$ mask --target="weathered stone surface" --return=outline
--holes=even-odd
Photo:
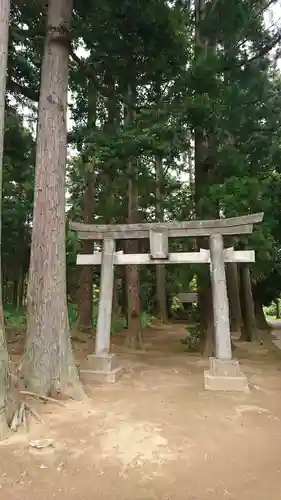
[[[158,230],[167,229],[169,237],[180,237],[208,236],[215,233],[231,235],[242,234],[248,234],[252,232],[253,224],[261,222],[263,218],[263,213],[258,213],[239,217],[198,221],[199,220],[177,222],[173,221],[172,222],[152,223],[122,224],[100,225],[89,225],[71,221],[69,225],[72,230],[77,231],[79,239],[90,239],[94,240],[101,239],[108,237],[116,239],[124,239],[149,238],[149,230],[154,229]]]
[[[210,236],[210,243],[211,267],[210,265],[213,302],[214,326],[215,333],[216,355],[217,358],[231,360],[232,356],[231,347],[231,342],[229,318],[229,309],[227,292],[225,267],[224,258],[224,245],[222,236],[218,234]]]
[[[118,363],[118,359],[116,355],[114,354],[110,354],[100,355],[92,354],[87,357],[87,369],[88,369],[96,371],[107,372],[111,371],[117,368]]]
[[[228,391],[247,392],[249,391],[248,382],[246,376],[242,375],[238,376],[239,377],[221,376],[211,375],[209,371],[204,371],[204,377],[205,389],[213,391]]]
[[[93,354],[88,356],[86,364],[80,368],[80,376],[82,380],[86,383],[114,383],[119,380],[122,375],[125,371],[123,367],[118,366],[118,358],[115,354],[111,354],[99,355]]]
[[[96,333],[95,352],[97,355],[109,353],[110,348],[110,335],[111,327],[112,303],[114,280],[114,255],[116,243],[113,239],[105,238],[103,244],[101,276],[100,291],[100,296],[98,310],[98,317]]]
[[[230,377],[240,376],[240,366],[238,360],[233,359],[231,360],[223,360],[212,357],[209,359],[210,365],[210,372],[212,375],[221,376],[232,376]]]
[[[235,360],[223,360],[214,358],[210,358],[210,369],[204,372],[204,382],[206,390],[219,391],[227,391],[248,392],[249,390],[247,377],[240,371],[239,361]]]
[[[86,383],[113,383],[117,382],[125,371],[123,367],[118,367],[110,371],[98,371],[87,369],[81,369],[80,372],[80,376],[83,382]]]

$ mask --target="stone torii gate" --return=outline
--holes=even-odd
[[[255,251],[236,251],[232,248],[224,248],[223,237],[251,234],[255,223],[261,222],[263,218],[263,212],[240,217],[211,220],[175,222],[106,225],[90,225],[74,222],[70,222],[70,229],[77,232],[78,238],[84,240],[103,240],[102,252],[90,254],[77,254],[77,265],[101,265],[101,273],[100,294],[95,345],[95,353],[87,357],[87,370],[81,370],[81,375],[92,380],[104,380],[114,382],[118,379],[122,372],[122,368],[118,366],[116,355],[110,353],[110,339],[114,276],[114,265],[183,264],[210,264],[213,301],[213,307],[215,338],[215,357],[210,359],[210,368],[204,373],[205,388],[209,390],[230,390],[243,391],[248,388],[247,380],[244,374],[240,372],[239,362],[232,357],[229,311],[226,282],[225,263],[229,262],[246,263],[255,261]],[[170,253],[168,246],[168,237],[209,237],[209,250],[202,249],[198,252],[186,252]],[[150,243],[150,253],[128,254],[121,252],[116,252],[116,240],[148,238]]]

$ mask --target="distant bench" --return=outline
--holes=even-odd
[[[197,303],[198,299],[198,293],[196,292],[189,292],[185,293],[179,293],[177,296],[178,300],[183,304],[192,303]]]

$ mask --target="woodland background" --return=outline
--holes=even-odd
[[[228,242],[239,248],[247,246],[256,250],[256,262],[251,268],[251,286],[240,284],[240,307],[228,286],[233,330],[244,328],[246,338],[251,339],[256,329],[266,327],[262,307],[271,304],[281,293],[280,241],[281,236],[281,75],[278,66],[281,44],[281,31],[276,0],[205,0],[167,2],[163,0],[82,0],[74,4],[71,35],[69,92],[71,128],[68,135],[69,155],[67,170],[67,218],[88,223],[110,223],[202,219],[237,216],[264,211],[264,221],[250,238]],[[35,163],[35,138],[40,82],[40,72],[46,27],[46,7],[44,1],[12,1],[9,50],[3,174],[3,226],[2,243],[4,308],[7,325],[12,327],[24,324],[31,240]],[[147,327],[155,316],[164,321],[178,309],[176,293],[195,289],[199,291],[199,305],[193,312],[196,318],[201,317],[201,335],[204,341],[211,319],[209,278],[205,271],[195,266],[180,266],[116,269],[115,282],[113,332],[128,326],[129,331],[137,331],[141,325]],[[78,328],[92,329],[96,321],[99,279],[99,268],[76,268],[76,252],[93,252],[93,245],[89,242],[79,243],[73,233],[67,230],[67,282],[69,318]],[[189,239],[172,241],[171,248],[178,250],[194,249],[198,243]],[[133,241],[123,251],[145,251]],[[228,265],[229,284],[238,270]]]

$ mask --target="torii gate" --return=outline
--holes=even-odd
[[[255,252],[251,250],[236,251],[232,248],[224,248],[223,237],[239,235],[251,234],[255,223],[263,221],[263,212],[240,217],[211,220],[175,222],[106,225],[89,225],[70,221],[70,229],[76,231],[79,239],[88,240],[103,240],[102,252],[96,252],[90,255],[82,254],[77,254],[77,265],[102,265],[101,272],[100,294],[95,345],[95,354],[88,356],[88,370],[81,370],[81,374],[88,376],[92,379],[103,380],[114,382],[119,378],[122,372],[122,368],[118,366],[116,356],[110,352],[110,339],[114,276],[114,265],[138,265],[182,263],[195,264],[201,263],[210,265],[213,300],[214,327],[215,333],[215,358],[210,358],[210,368],[204,373],[205,388],[211,390],[231,390],[242,391],[247,390],[248,386],[247,380],[244,374],[240,372],[239,362],[232,357],[229,311],[226,282],[225,263],[229,262],[246,263],[255,261]],[[169,237],[208,237],[210,250],[202,249],[198,252],[185,252],[169,253],[168,244]],[[115,251],[116,245],[116,240],[149,238],[150,246],[150,253],[128,254]]]

